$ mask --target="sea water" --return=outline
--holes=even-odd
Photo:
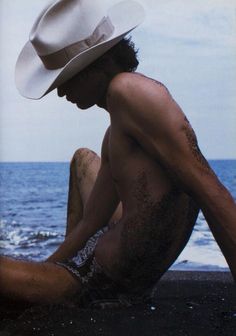
[[[53,252],[64,239],[65,228],[69,173],[69,163],[0,163],[0,254],[37,261],[44,260]],[[191,270],[228,270],[227,264],[222,254],[211,233],[204,217],[200,212],[190,240],[185,248],[172,267],[172,269]],[[216,160],[209,163],[215,171],[219,178],[236,200],[236,160]]]

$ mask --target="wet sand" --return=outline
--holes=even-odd
[[[11,306],[1,301],[0,310],[0,336],[18,335],[23,336],[33,335],[56,336],[66,335],[101,336],[152,336],[156,335],[167,336],[185,335],[194,336],[211,335],[218,336],[236,336],[236,289],[231,274],[227,272],[194,272],[168,271],[157,285],[153,301],[145,304],[126,308],[117,308],[100,310],[79,308],[75,303],[42,306],[26,307],[22,305]]]

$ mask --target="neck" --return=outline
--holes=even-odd
[[[98,107],[105,109],[108,113],[107,104],[107,95],[109,87],[109,86],[111,82],[115,76],[122,72],[123,71],[119,68],[117,67],[112,70],[114,71],[105,74],[106,76],[106,80],[104,82],[104,88],[103,93],[100,99],[97,104]]]

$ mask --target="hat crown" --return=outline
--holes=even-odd
[[[83,40],[90,36],[100,21],[107,13],[102,4],[102,1],[98,0],[60,0],[55,2],[54,2],[45,8],[38,17],[30,33],[30,40],[38,54],[39,55],[46,55],[57,51],[65,47],[78,41]]]
[[[17,88],[22,96],[32,99],[39,99],[63,83],[88,66],[119,42],[126,35],[135,28],[143,21],[144,15],[143,7],[135,0],[123,0],[111,5],[109,0],[53,0],[41,13],[38,17],[30,33],[30,39],[23,48],[17,60],[15,71],[15,79]]]

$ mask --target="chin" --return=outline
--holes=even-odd
[[[79,109],[84,110],[85,110],[93,106],[94,104],[89,103],[91,104],[87,103],[86,105],[84,102],[84,104],[80,102],[81,103],[76,103],[76,105]]]

